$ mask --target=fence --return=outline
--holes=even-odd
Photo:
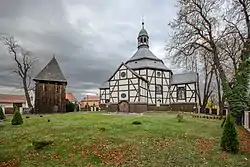
[[[250,111],[245,111],[244,116],[244,125],[245,129],[247,129],[250,133]]]

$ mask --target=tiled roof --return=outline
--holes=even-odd
[[[97,95],[85,95],[87,96],[83,96],[85,97],[81,100],[82,102],[87,101],[99,101],[99,96]]]
[[[100,89],[108,89],[109,87],[109,83],[110,82],[106,81],[100,86]]]
[[[18,95],[4,94],[0,94],[0,103],[26,103],[26,99],[24,95]]]
[[[68,99],[70,101],[75,101],[73,102],[77,101],[77,100],[73,94],[69,92],[70,93],[66,93],[66,99]]]
[[[63,82],[67,83],[67,81],[63,74],[55,57],[52,58],[52,59],[44,68],[34,79],[34,81],[48,81]]]

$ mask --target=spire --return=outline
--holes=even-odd
[[[142,28],[139,33],[137,40],[138,40],[138,49],[144,47],[148,48],[149,47],[148,42],[149,37],[147,32],[145,28],[144,27],[144,19],[142,16]]]
[[[142,29],[144,29],[144,17],[142,15]]]

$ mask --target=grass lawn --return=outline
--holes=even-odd
[[[120,115],[106,115],[102,113],[70,113],[64,114],[45,115],[42,117],[31,115],[29,119],[24,117],[24,124],[20,126],[12,126],[10,122],[11,118],[9,116],[4,128],[0,130],[0,167],[11,166],[36,167],[44,167],[99,166],[129,166],[129,167],[142,166],[156,167],[185,166],[250,166],[250,134],[238,127],[239,136],[241,143],[241,151],[236,155],[228,154],[221,151],[219,146],[222,129],[220,125],[222,121],[209,119],[193,118],[188,115],[184,115],[184,122],[179,123],[176,118],[176,114],[164,113],[147,114],[142,116]],[[53,140],[52,144],[40,150],[35,150],[32,144],[32,140]],[[132,121],[141,121],[143,125],[132,125]]]

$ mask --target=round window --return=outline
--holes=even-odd
[[[122,98],[126,98],[126,94],[124,93],[122,93],[121,96]]]
[[[126,75],[126,73],[125,72],[121,72],[121,77],[125,77]]]
[[[157,72],[157,75],[158,77],[161,76],[161,72]]]

